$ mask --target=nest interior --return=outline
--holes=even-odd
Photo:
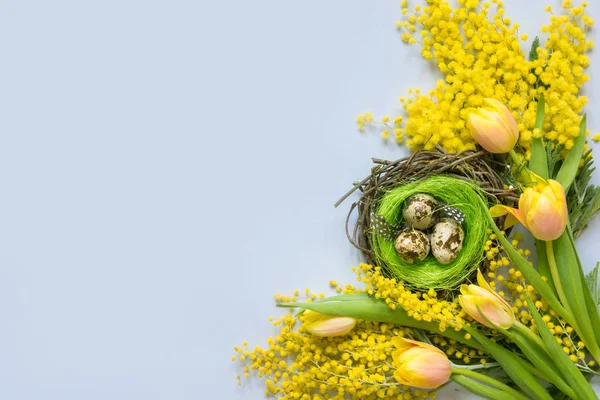
[[[442,176],[446,178],[453,178],[457,185],[463,183],[472,190],[487,198],[490,204],[514,204],[519,198],[513,190],[505,189],[505,183],[511,179],[510,171],[503,162],[495,159],[488,153],[482,151],[451,154],[438,149],[434,151],[419,151],[406,158],[395,161],[373,159],[375,164],[369,176],[360,182],[335,205],[337,206],[358,189],[362,192],[360,199],[351,206],[346,223],[346,230],[349,241],[362,252],[367,262],[373,265],[381,266],[388,275],[402,279],[408,284],[417,289],[426,290],[430,288],[452,291],[465,281],[470,280],[472,272],[478,267],[487,268],[487,262],[483,257],[483,247],[478,256],[462,266],[462,271],[455,271],[457,279],[449,279],[441,273],[449,268],[453,263],[437,271],[433,269],[440,267],[431,262],[427,263],[434,268],[424,275],[418,273],[419,264],[412,266],[408,274],[398,274],[398,268],[406,266],[397,263],[400,259],[392,257],[389,246],[393,247],[393,243],[385,244],[387,257],[382,257],[381,240],[371,229],[371,212],[378,213],[383,198],[387,194],[404,186],[408,188],[407,193],[416,193],[421,189],[413,189],[430,178]],[[430,193],[448,203],[465,201],[440,198],[448,194]],[[468,216],[465,225],[466,237],[474,221],[468,222]],[[400,195],[398,209],[393,212],[401,213],[402,196]],[[359,214],[353,227],[351,221],[355,211]],[[462,204],[457,207],[464,212],[466,207]]]

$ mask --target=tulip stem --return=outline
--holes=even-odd
[[[514,149],[509,150],[509,154],[512,160],[513,160],[513,164],[518,166],[519,167],[518,172],[520,173],[521,177],[521,178],[525,184],[529,183],[531,181],[531,177],[529,175],[527,171],[527,167],[523,164],[514,150]],[[517,172],[513,168],[513,173]]]
[[[529,398],[514,389],[503,383],[495,379],[488,376],[471,370],[465,369],[458,367],[451,367],[452,374],[463,375],[473,379],[487,384],[502,391],[507,394],[511,394],[514,399],[524,400],[528,400]]]

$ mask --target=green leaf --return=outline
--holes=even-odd
[[[582,264],[577,252],[575,252],[577,263],[577,268],[579,272],[579,276],[582,283],[587,312],[590,317],[591,322],[593,330],[596,336],[596,341],[600,343],[600,314],[598,311],[597,303],[594,300],[592,295],[590,291],[585,283],[585,277],[584,277]],[[571,228],[569,224],[567,224],[567,228],[566,230],[571,246],[576,249],[574,237]]]
[[[581,121],[579,135],[575,140],[574,145],[570,150],[566,158],[557,175],[556,179],[563,187],[566,193],[567,193],[577,173],[583,155],[586,138],[586,115],[584,115]]]
[[[453,374],[450,379],[452,380],[466,389],[471,392],[486,399],[495,400],[515,400],[514,396],[511,394],[505,393],[501,390],[490,387],[472,379],[462,375]]]
[[[600,268],[600,262],[598,262],[593,270],[588,273],[585,277],[585,281],[589,289],[593,299],[596,304],[600,304],[600,290],[598,284],[598,275]]]
[[[546,281],[548,286],[552,288],[554,295],[557,295],[550,269],[546,252],[546,244],[543,240],[536,239],[535,244],[536,248],[537,260],[537,271],[541,276],[546,277]]]
[[[529,61],[536,61],[538,58],[537,50],[540,44],[540,42],[539,37],[536,36],[532,43],[532,45],[531,49],[529,53]]]
[[[548,171],[548,164],[546,151],[541,134],[540,137],[534,138],[532,140],[532,146],[529,164],[529,169],[544,179],[548,179],[549,176]],[[535,128],[542,132],[545,110],[545,103],[543,94],[541,94],[538,100]]]
[[[470,326],[465,326],[464,329],[471,334],[473,338],[481,344],[486,352],[490,354],[503,368],[509,377],[526,393],[534,399],[552,400],[552,398],[545,389],[529,371],[522,365],[518,356],[509,350],[487,338],[474,328]]]
[[[316,301],[309,303],[280,303],[276,307],[289,308],[300,308],[315,311],[327,315],[350,317],[363,320],[390,323],[396,325],[425,330],[434,333],[438,334],[465,344],[476,349],[482,349],[481,345],[473,339],[465,339],[463,333],[450,328],[442,332],[439,328],[439,323],[433,322],[419,321],[409,316],[406,311],[400,308],[393,310],[382,300],[374,298],[364,293],[352,294],[335,296]]]
[[[478,390],[482,387],[478,385],[485,384],[484,388],[492,388],[498,390],[505,395],[510,395],[512,400],[528,400],[529,398],[506,384],[485,374],[480,373],[469,369],[457,367],[452,367],[451,372],[452,370],[451,380],[455,377],[462,376],[473,380],[465,383],[467,383],[466,388]]]
[[[544,375],[544,379],[556,386],[559,390],[574,399],[575,395],[573,391],[563,379],[561,371],[556,365],[551,357],[547,354],[545,349],[540,347],[533,341],[529,339],[528,335],[521,331],[514,328],[508,331],[503,330],[503,333],[513,341],[521,350],[527,359]],[[524,329],[528,329],[526,326]]]
[[[578,399],[596,399],[598,398],[594,391],[576,366],[564,352],[561,346],[549,329],[530,298],[526,295],[526,300],[530,311],[534,319],[541,337],[545,344],[549,354],[556,364],[559,369],[563,371],[563,375],[571,388],[574,390]]]
[[[561,373],[547,353],[544,345],[540,337],[536,335],[525,326],[518,321],[515,321],[511,329],[509,330],[496,325],[485,315],[477,303],[476,307],[478,312],[487,322],[492,327],[500,332],[515,343],[521,350],[527,359],[531,364],[523,361],[522,359],[521,364],[534,375],[539,377],[553,384],[564,393],[574,397],[574,393],[562,378]]]
[[[567,228],[564,233],[557,239],[552,242],[547,242],[548,255],[551,271],[555,266],[558,277],[554,276],[554,282],[560,296],[559,283],[559,279],[564,294],[561,299],[563,305],[570,311],[575,320],[575,324],[571,324],[590,352],[595,359],[600,359],[600,348],[598,345],[584,296],[584,285],[577,270],[580,269],[576,250],[569,238],[569,232]],[[597,309],[594,313],[598,314]]]

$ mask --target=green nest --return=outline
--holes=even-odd
[[[376,213],[382,215],[389,223],[396,224],[402,222],[402,211],[406,200],[411,196],[418,193],[424,193],[429,194],[449,205],[461,210],[465,215],[465,221],[463,227],[465,234],[463,248],[456,259],[449,264],[444,265],[439,263],[431,254],[423,261],[412,264],[405,263],[397,255],[393,241],[386,240],[375,232],[371,233],[372,250],[377,264],[383,266],[389,274],[421,289],[429,288],[447,290],[452,289],[464,282],[478,266],[483,258],[485,244],[488,239],[489,224],[485,215],[486,211],[479,206],[478,197],[485,196],[477,186],[455,178],[440,175],[430,177],[420,183],[406,184],[392,189],[383,196],[377,208]]]
[[[488,236],[488,226],[484,217],[485,209],[478,209],[478,197],[484,197],[490,205],[500,203],[513,206],[519,200],[513,190],[507,190],[504,185],[511,180],[510,171],[501,159],[482,151],[451,154],[439,149],[435,151],[419,151],[406,158],[393,161],[375,159],[371,174],[363,180],[354,184],[354,188],[338,201],[337,206],[357,190],[362,192],[360,199],[352,204],[346,222],[346,231],[349,241],[362,252],[367,263],[380,266],[387,276],[394,277],[415,289],[425,291],[431,288],[450,294],[463,283],[472,279],[477,268],[487,269],[489,262],[484,256],[484,249]],[[452,263],[445,265],[439,264],[431,255],[422,262],[410,265],[401,261],[396,253],[393,241],[384,239],[373,231],[371,216],[375,214],[382,215],[391,225],[400,222],[404,203],[407,198],[416,193],[427,193],[465,213],[465,239],[461,253]],[[352,218],[356,210],[358,214],[356,220]],[[496,224],[503,224],[502,219],[497,219]]]

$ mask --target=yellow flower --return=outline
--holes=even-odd
[[[545,180],[535,174],[531,173],[534,183],[533,187],[526,188],[519,199],[519,208],[516,209],[502,205],[497,205],[491,208],[490,212],[493,217],[498,217],[509,213],[509,215],[504,226],[509,227],[520,221],[537,239],[548,241],[554,240],[560,237],[564,231],[568,220],[568,212],[564,190],[560,183],[554,180]]]
[[[492,328],[496,326],[507,329],[513,325],[515,321],[515,316],[511,306],[498,294],[490,287],[479,270],[478,271],[477,280],[479,285],[461,285],[461,291],[462,295],[458,297],[460,304],[465,312],[474,319],[485,326]]]
[[[358,320],[348,317],[330,316],[308,310],[305,310],[303,314],[304,316],[303,320],[305,329],[313,335],[321,337],[332,337],[343,336],[350,332],[355,326]]]
[[[447,382],[451,374],[451,364],[444,352],[433,346],[428,344],[407,339],[398,336],[391,339],[397,350],[392,353],[393,360],[393,364],[396,368],[394,376],[400,384],[412,387],[424,389],[433,389],[442,385]]]
[[[484,100],[489,107],[478,108],[471,111],[468,116],[469,125],[474,139],[486,150],[492,153],[506,153],[513,149],[519,137],[519,133],[517,124],[514,118],[506,106],[500,102],[494,99],[487,98]]]

